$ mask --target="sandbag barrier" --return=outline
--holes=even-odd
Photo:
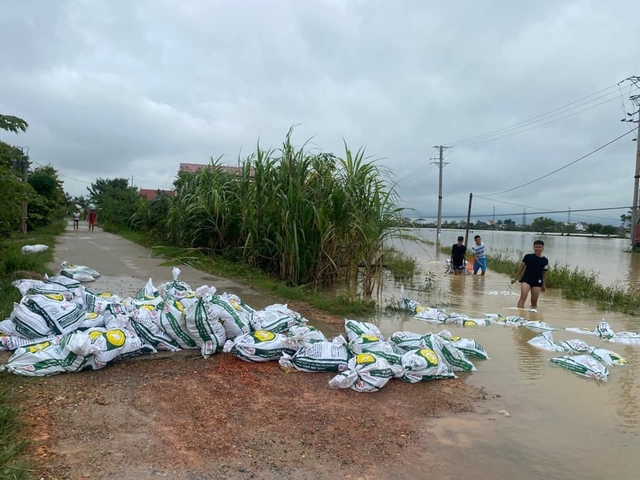
[[[320,331],[309,325],[303,316],[282,304],[274,304],[257,311],[231,293],[218,294],[213,286],[201,286],[195,290],[179,279],[180,269],[173,267],[173,280],[155,287],[151,278],[134,297],[123,298],[112,292],[93,293],[80,282],[91,282],[100,274],[89,267],[62,262],[60,275],[43,280],[20,280],[13,282],[23,295],[8,318],[0,323],[0,348],[14,352],[1,369],[17,375],[38,376],[101,369],[110,363],[139,355],[167,351],[174,352],[185,349],[199,349],[204,358],[221,352],[230,353],[247,362],[278,361],[282,369],[306,372],[335,372],[328,385],[334,388],[350,388],[359,392],[375,392],[395,377],[410,383],[457,377],[455,372],[469,372],[477,370],[470,358],[484,360],[489,358],[483,347],[473,340],[453,336],[447,330],[437,333],[394,332],[387,340],[375,324],[345,319],[345,334],[329,339]]]

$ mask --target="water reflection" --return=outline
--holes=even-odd
[[[616,405],[616,410],[620,421],[620,425],[634,431],[636,436],[640,436],[638,429],[640,425],[640,405],[637,394],[633,391],[637,389],[637,376],[635,369],[626,367],[618,367],[624,369],[620,374],[621,378],[620,385],[620,393],[615,395],[614,402]],[[640,355],[637,347],[627,346],[624,351],[624,355],[630,365],[637,365],[640,360]],[[613,393],[616,393],[614,389]]]
[[[533,347],[527,343],[532,338],[539,334],[526,328],[512,328],[512,334],[516,348],[518,360],[518,369],[524,377],[533,380],[537,378],[541,375],[541,366],[544,361],[543,351]]]

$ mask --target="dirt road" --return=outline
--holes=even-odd
[[[393,479],[425,478],[435,474],[447,479],[447,467],[433,449],[444,441],[432,428],[434,418],[472,411],[488,396],[480,389],[470,387],[461,379],[415,384],[394,381],[375,394],[360,394],[350,390],[331,390],[328,385],[331,374],[285,373],[275,361],[265,364],[246,363],[229,354],[219,354],[205,360],[196,351],[157,355],[124,361],[100,370],[21,381],[18,391],[31,444],[30,451],[37,463],[36,478],[55,479],[276,479],[334,479],[338,478]],[[161,260],[150,257],[146,249],[102,231],[73,233],[69,228],[56,245],[55,260],[94,266],[103,276],[89,287],[96,291],[110,291],[124,296],[134,294],[151,276],[156,284],[169,280],[171,268],[160,266]],[[256,309],[276,302],[239,284],[183,266],[181,278],[195,288],[203,284],[215,285],[219,290],[235,293]]]

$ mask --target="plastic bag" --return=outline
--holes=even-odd
[[[399,365],[392,366],[383,358],[370,353],[361,353],[349,360],[345,371],[338,374],[329,381],[330,387],[337,388],[351,388],[358,392],[374,392],[386,385],[391,378],[403,376],[403,367]]]

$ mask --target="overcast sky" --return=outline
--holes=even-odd
[[[310,138],[317,149],[343,155],[343,137],[353,151],[365,146],[367,154],[389,170],[409,216],[437,217],[438,173],[433,145],[446,145],[442,210],[445,220],[465,218],[470,191],[474,194],[473,215],[487,214],[520,222],[526,208],[529,223],[540,211],[571,210],[570,220],[618,224],[624,209],[581,213],[576,210],[631,206],[633,197],[636,137],[634,132],[596,153],[536,183],[496,196],[489,195],[517,187],[566,165],[627,132],[633,125],[619,120],[636,109],[628,96],[640,93],[624,78],[640,74],[639,4],[632,0],[445,2],[413,1],[317,0],[221,1],[207,0],[1,0],[0,23],[0,113],[20,116],[31,124],[27,134],[0,133],[0,140],[27,147],[36,165],[52,164],[59,172],[67,193],[85,196],[87,186],[97,178],[130,177],[139,188],[171,188],[180,162],[203,163],[223,155],[222,164],[232,165],[255,150],[258,139],[264,148],[278,148],[292,124],[298,146]],[[567,220],[570,214],[546,215]]]

